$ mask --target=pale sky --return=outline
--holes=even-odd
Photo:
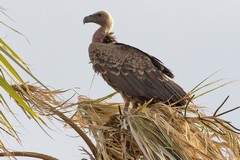
[[[175,75],[175,81],[187,91],[189,91],[200,82],[215,71],[222,70],[209,80],[209,82],[223,78],[227,81],[236,80],[240,80],[240,72],[238,71],[240,67],[240,0],[203,0],[199,1],[195,0],[161,0],[155,1],[123,0],[119,1],[95,0],[87,1],[73,0],[69,1],[65,0],[9,0],[1,2],[1,6],[7,10],[7,14],[16,22],[13,22],[1,15],[1,20],[24,34],[30,42],[30,44],[22,37],[1,26],[1,37],[10,44],[13,48],[25,61],[28,64],[34,75],[38,77],[43,83],[56,89],[66,89],[75,87],[79,87],[78,93],[89,96],[92,98],[98,98],[113,92],[113,90],[104,82],[100,76],[96,76],[91,87],[91,82],[94,74],[89,59],[87,50],[94,32],[98,27],[96,24],[89,24],[83,25],[82,20],[86,16],[100,10],[106,10],[110,12],[114,18],[115,24],[113,30],[119,42],[128,44],[138,48],[158,58],[168,67],[172,70]],[[18,130],[22,138],[22,146],[15,143],[10,143],[10,148],[19,150],[40,152],[48,154],[64,160],[76,160],[84,157],[79,150],[81,146],[85,146],[84,142],[79,138],[73,138],[76,134],[66,129],[66,133],[62,133],[62,126],[58,125],[59,129],[55,132],[49,132],[55,140],[50,138],[33,123],[22,116],[22,120],[28,124]],[[240,105],[239,91],[240,89],[240,83],[236,82],[198,99],[195,103],[199,105],[208,106],[207,110],[213,112],[229,94],[231,97],[220,112]],[[240,110],[223,117],[231,122],[240,128],[239,119]],[[122,102],[121,96],[117,96],[112,100]]]

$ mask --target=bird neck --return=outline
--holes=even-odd
[[[101,26],[94,34],[92,38],[92,42],[95,43],[102,43],[106,35],[111,32],[112,28],[111,24],[110,26]]]

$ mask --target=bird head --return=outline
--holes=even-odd
[[[86,23],[95,23],[103,27],[108,27],[110,31],[112,29],[113,25],[113,19],[111,15],[106,11],[99,11],[95,13],[85,17],[83,20],[84,25]]]

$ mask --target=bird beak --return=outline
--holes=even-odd
[[[83,24],[87,23],[92,22],[92,20],[91,15],[87,16],[83,19]]]

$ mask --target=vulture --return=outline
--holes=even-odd
[[[99,11],[84,18],[82,23],[95,23],[101,26],[94,34],[92,38],[92,41],[88,49],[90,60],[93,66],[94,71],[102,76],[105,81],[114,89],[121,94],[125,102],[124,111],[128,111],[130,103],[134,109],[146,102],[151,100],[151,103],[155,103],[160,102],[168,104],[173,104],[173,106],[183,106],[186,102],[186,92],[177,84],[171,80],[174,76],[170,69],[169,69],[157,58],[141,50],[126,44],[118,43],[113,35],[112,29],[114,22],[112,17],[109,12],[103,11]]]

